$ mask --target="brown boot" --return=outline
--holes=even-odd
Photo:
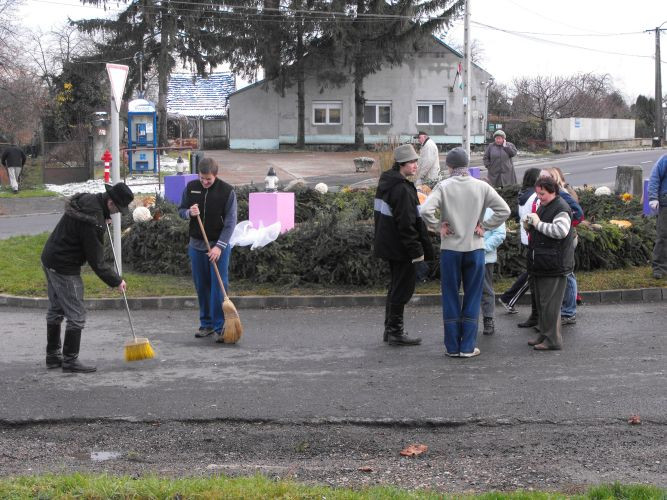
[[[546,338],[545,336],[541,335],[536,338],[527,342],[529,346],[535,346],[542,343]]]

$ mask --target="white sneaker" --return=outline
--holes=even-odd
[[[517,314],[518,310],[504,301],[503,301],[502,297],[498,297],[498,301],[504,308],[507,312],[509,314]]]
[[[460,357],[460,353],[450,353],[446,351],[445,350],[445,355],[449,357]]]
[[[473,352],[469,353],[465,353],[461,352],[458,357],[469,358],[478,356],[482,353],[481,352],[479,348],[475,348]]]

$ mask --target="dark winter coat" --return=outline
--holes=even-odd
[[[551,238],[533,228],[530,233],[528,260],[528,270],[533,276],[544,277],[564,276],[573,272],[575,263],[574,256],[574,243],[575,227],[571,225],[567,236],[562,239]],[[547,205],[541,205],[536,212],[541,222],[552,223],[558,214],[564,212],[572,218],[572,212],[566,201],[562,197],[558,196]]]
[[[500,187],[518,184],[512,158],[517,154],[517,149],[512,143],[506,142],[506,146],[500,146],[493,142],[487,146],[483,158],[483,162],[488,172],[488,181],[494,187]]]
[[[107,193],[97,194],[82,193],[73,196],[66,204],[65,212],[48,239],[45,245],[41,256],[41,260],[44,266],[58,273],[66,275],[80,275],[81,266],[87,262],[100,279],[111,287],[117,287],[123,281],[111,265],[106,263],[103,258],[105,228],[106,220],[111,216],[106,204],[108,197]]]
[[[3,151],[2,156],[0,162],[3,166],[8,167],[23,167],[26,161],[26,156],[21,149],[15,146],[9,146]]]
[[[419,202],[415,186],[394,168],[383,173],[380,177],[374,203],[375,235],[374,251],[376,256],[387,260],[402,261],[410,261],[423,255],[426,260],[432,260],[434,256],[433,247],[418,209]]]

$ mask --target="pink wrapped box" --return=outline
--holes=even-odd
[[[254,228],[258,228],[261,223],[265,227],[270,225],[278,221],[281,223],[281,233],[288,231],[294,227],[295,198],[293,192],[257,192],[249,194],[249,219],[252,223]]]

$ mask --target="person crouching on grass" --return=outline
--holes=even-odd
[[[419,158],[411,144],[398,146],[394,151],[394,166],[382,174],[379,180],[374,202],[375,239],[374,244],[375,255],[387,261],[389,266],[391,278],[386,301],[384,341],[395,346],[419,345],[422,339],[409,336],[404,330],[404,307],[415,291],[416,279],[415,265],[426,260],[433,260],[433,247],[418,209],[419,202],[415,185],[406,177],[415,175]]]
[[[199,178],[188,183],[184,190],[178,214],[184,219],[189,219],[189,241],[188,254],[190,258],[193,279],[198,298],[199,312],[199,329],[194,335],[198,338],[208,337],[214,333],[217,335],[217,341],[221,342],[224,319],[222,310],[223,294],[212,266],[216,265],[222,278],[225,291],[229,291],[228,276],[229,261],[232,247],[228,244],[237,222],[237,199],[232,186],[218,178],[218,164],[211,158],[205,158],[198,164]],[[200,215],[211,249],[209,253],[196,216]]]
[[[491,185],[471,176],[468,170],[469,156],[463,148],[458,147],[447,153],[446,162],[450,173],[449,177],[437,185],[421,207],[421,215],[428,227],[441,232],[441,247],[440,264],[445,347],[447,356],[468,358],[480,355],[480,350],[476,347],[478,323],[485,271],[484,231],[499,227],[511,214],[507,204]],[[487,207],[495,212],[489,219],[483,220]],[[459,289],[462,282],[464,294],[462,304],[459,298]],[[434,215],[440,211],[440,221]]]

